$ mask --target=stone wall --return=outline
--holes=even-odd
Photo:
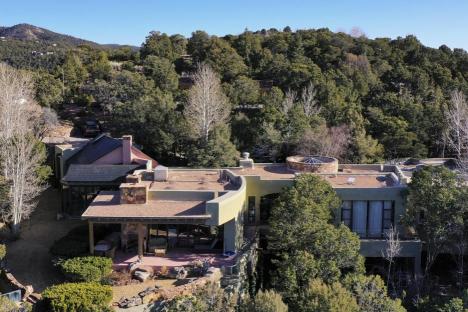
[[[153,303],[151,311],[165,311],[164,306],[169,301],[180,295],[189,295],[195,293],[200,288],[209,283],[219,283],[221,277],[220,268],[210,267],[207,272],[203,277],[190,279],[188,282],[182,285],[178,286],[164,288],[152,287],[148,288],[137,295],[129,298],[121,298],[119,302],[114,302],[112,306],[118,306],[122,308],[127,308],[144,305],[151,303]]]
[[[120,185],[120,204],[144,204],[147,202],[148,192],[148,188],[146,185],[135,183],[124,183]]]
[[[245,244],[243,248],[239,251],[239,255],[235,265],[230,267],[223,267],[223,276],[221,280],[221,286],[229,292],[239,294],[239,300],[241,300],[249,294],[253,294],[256,289],[257,272],[256,271],[258,256],[257,250],[258,246],[257,237],[252,241]]]

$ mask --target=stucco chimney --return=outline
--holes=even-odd
[[[122,160],[123,164],[131,164],[132,162],[132,150],[131,152],[132,144],[132,136],[130,135],[125,135],[123,136],[122,137]]]
[[[144,204],[147,202],[148,194],[148,186],[144,184],[138,183],[122,183],[120,186],[120,204]]]

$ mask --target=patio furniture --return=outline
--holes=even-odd
[[[163,256],[166,254],[167,248],[167,239],[164,237],[153,237],[152,239],[151,237],[148,243],[148,248],[151,252],[152,250],[156,256]]]
[[[112,259],[115,255],[116,245],[115,247],[113,243],[106,240],[101,240],[95,245],[94,250],[94,255],[99,256],[108,257]]]
[[[193,248],[195,241],[193,234],[190,232],[184,232],[179,234],[177,242],[177,246],[183,248]]]

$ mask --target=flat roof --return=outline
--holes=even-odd
[[[380,171],[365,167],[361,168],[343,168],[343,171],[336,174],[316,174],[326,180],[335,188],[378,188],[395,186],[395,182],[388,176],[391,172]],[[262,179],[269,180],[276,180],[293,179],[295,176],[295,172],[287,168],[286,164],[276,164],[260,165],[256,164],[254,168],[246,168],[232,169],[234,173],[245,176],[258,176]]]
[[[222,170],[189,170],[169,169],[168,177],[167,181],[142,181],[142,183],[147,183],[150,190],[211,190],[215,191],[232,190],[236,188],[227,181],[220,178]]]
[[[101,191],[82,215],[82,218],[89,219],[147,219],[151,220],[164,219],[200,219],[204,220],[212,217],[206,213],[205,202],[201,201],[169,200],[150,200],[144,204],[120,204],[120,191]]]

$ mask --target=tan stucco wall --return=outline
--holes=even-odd
[[[335,188],[337,195],[343,200],[391,200],[395,202],[394,219],[394,223],[399,233],[405,233],[405,227],[400,223],[401,218],[405,212],[404,201],[402,194],[404,187],[387,187],[385,188]],[[336,221],[341,223],[341,214],[338,212]]]
[[[405,211],[403,193],[405,187],[401,186],[396,187],[376,188],[334,188],[341,200],[391,200],[395,202],[395,217],[394,222],[399,233],[405,233],[405,228],[400,221]],[[258,219],[260,215],[259,207],[260,199],[263,196],[281,192],[284,188],[292,185],[293,179],[275,180],[264,180],[257,176],[244,176],[246,183],[246,189],[245,193],[246,197],[244,206],[249,196],[256,196],[256,205],[258,209],[256,213]],[[361,255],[368,257],[381,257],[385,246],[385,241],[376,239],[366,239],[361,241]],[[417,240],[411,240],[409,241],[402,241],[402,257],[419,257],[421,250],[421,242]],[[341,213],[337,213],[337,222],[340,222]]]
[[[241,214],[244,209],[246,200],[246,192],[247,186],[244,177],[239,177],[235,176],[230,173],[232,177],[238,179],[239,187],[236,191],[230,191],[210,201],[206,202],[207,213],[211,214],[210,225],[221,225],[226,223],[233,219],[237,218]]]

